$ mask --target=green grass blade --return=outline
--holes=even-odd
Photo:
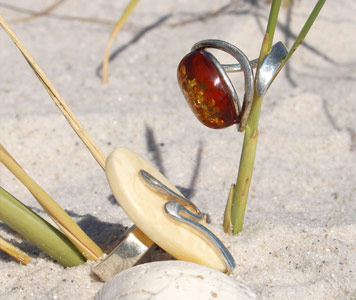
[[[277,24],[279,12],[282,0],[274,0],[272,3],[266,31],[266,35],[267,33],[269,37],[268,40],[268,45],[267,49],[270,50],[272,46],[275,30]]]
[[[287,61],[292,55],[296,50],[301,43],[302,43],[313,24],[316,19],[326,0],[319,0],[316,4],[314,8],[303,27],[296,39],[294,43],[288,53],[286,59],[285,57],[284,63],[288,62]]]
[[[84,263],[85,259],[67,237],[27,207],[1,187],[0,188],[0,219],[6,224],[22,236],[30,241],[50,256],[57,260],[62,265],[66,267],[72,267]]]

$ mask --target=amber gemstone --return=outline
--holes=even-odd
[[[227,85],[218,69],[210,59],[199,50],[195,50],[184,57],[178,67],[178,81],[187,102],[197,118],[205,125],[211,128],[224,128],[234,124],[238,123],[238,118],[233,100]]]

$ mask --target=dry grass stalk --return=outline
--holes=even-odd
[[[130,14],[131,14],[133,10],[137,4],[139,0],[131,0],[129,4],[126,8],[119,20],[115,25],[114,28],[111,33],[108,41],[106,47],[103,61],[102,74],[102,82],[107,84],[108,80],[108,66],[110,54],[110,50],[113,42],[118,32],[121,28]]]
[[[46,16],[52,18],[61,20],[72,21],[76,21],[89,23],[93,23],[105,25],[109,25],[113,26],[115,23],[114,21],[103,19],[92,17],[73,16],[58,14],[51,13],[54,8],[53,8],[49,11],[48,12],[48,7],[47,9]],[[14,11],[26,14],[28,14],[36,16],[44,15],[40,13],[42,12],[37,12],[32,10],[5,3],[0,3],[0,7]],[[15,23],[20,19],[11,19],[13,20],[8,20],[8,23]]]
[[[105,156],[92,140],[84,128],[74,114],[66,104],[60,95],[54,87],[43,71],[36,62],[32,56],[25,47],[12,30],[0,14],[0,24],[13,41],[25,58],[55,103],[65,117],[69,123],[92,154],[101,167],[104,169],[105,165]]]
[[[31,260],[31,258],[25,253],[16,247],[11,244],[0,237],[0,249],[2,250],[20,262],[25,265],[27,265]]]
[[[32,179],[11,156],[0,143],[0,161],[20,180],[33,195],[51,218],[61,230],[87,259],[96,260],[104,253],[102,251],[86,234],[52,197]]]
[[[21,18],[11,20],[10,22],[13,23],[17,23],[26,22],[41,16],[45,15],[49,13],[61,4],[65,0],[57,0],[52,4],[44,9],[38,12],[34,12],[29,16]]]

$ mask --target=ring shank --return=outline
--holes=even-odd
[[[241,64],[222,64],[222,66],[226,72],[232,73],[235,72],[239,72],[243,71]],[[249,62],[252,69],[253,69],[257,68],[258,60],[258,58],[255,59],[250,61]]]

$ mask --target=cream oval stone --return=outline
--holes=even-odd
[[[220,255],[206,239],[201,235],[187,226],[183,226],[175,222],[165,215],[164,210],[164,205],[167,201],[164,197],[150,189],[139,176],[139,172],[142,168],[178,194],[182,195],[178,189],[163,175],[155,168],[145,160],[131,150],[122,148],[114,151],[107,157],[105,169],[108,181],[112,192],[122,208],[128,216],[135,224],[139,228],[154,242],[167,252],[176,258],[182,260],[196,263],[216,269],[222,272],[226,272],[227,268],[223,259]],[[207,227],[205,220],[200,223]]]
[[[180,261],[163,261],[144,264],[126,270],[116,275],[107,283],[103,287],[96,295],[95,300],[177,300],[187,299],[188,300],[245,300],[256,299],[256,295],[246,287],[224,274],[213,269],[192,263]]]

